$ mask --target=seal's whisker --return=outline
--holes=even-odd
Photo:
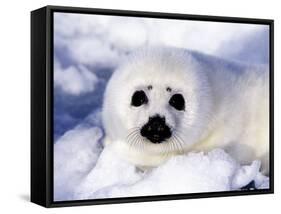
[[[138,130],[135,130],[131,132],[126,136],[128,137],[133,134],[138,132]]]
[[[164,156],[167,156],[170,149],[170,142],[166,142],[164,146],[163,144],[164,150]]]
[[[173,147],[174,142],[173,137],[172,137],[169,143],[169,151],[173,151],[174,149],[174,145]],[[167,153],[167,155],[168,155],[168,154]]]
[[[127,131],[135,130],[139,130],[141,128],[137,126],[132,128],[131,128]]]
[[[182,142],[184,142],[182,138],[181,139],[181,135],[185,135],[184,134],[181,130],[175,130],[175,132],[178,138],[180,138]]]
[[[140,147],[140,151],[144,151],[144,140],[141,136],[139,139],[140,139],[140,143],[139,141]]]
[[[165,156],[168,156],[169,152],[172,151],[172,143],[173,143],[171,138],[171,142],[168,142],[166,148],[166,152]]]
[[[179,152],[182,153],[184,153],[183,142],[179,136],[175,133],[174,136],[177,143],[180,148],[179,147]]]
[[[136,144],[135,145],[136,149],[140,150],[140,145],[141,137],[140,139],[138,135],[138,138],[136,140]]]
[[[134,146],[135,147],[137,139],[138,139],[138,134],[137,133],[132,137],[132,141],[131,146]]]
[[[172,136],[170,140],[170,146],[169,147],[170,151],[174,151],[175,149],[174,141],[174,137]]]

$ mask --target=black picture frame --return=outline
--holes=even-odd
[[[193,15],[165,13],[101,9],[54,6],[47,6],[31,12],[31,201],[45,207],[55,207],[85,205],[110,204],[117,203],[138,202],[198,198],[219,197],[264,194],[274,193],[274,21],[267,19],[256,19],[232,17]],[[196,20],[215,22],[238,23],[246,23],[268,25],[270,29],[270,105],[270,172],[269,176],[270,180],[270,188],[266,189],[246,191],[238,191],[216,192],[199,193],[137,197],[115,198],[88,200],[62,201],[56,202],[53,199],[53,103],[53,27],[53,16],[54,12],[89,14],[96,14],[116,16],[145,17],[167,19]]]

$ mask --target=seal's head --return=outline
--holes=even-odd
[[[116,70],[108,83],[105,94],[102,116],[107,142],[120,144],[123,150],[130,149],[122,153],[132,157],[128,158],[139,165],[157,165],[159,161],[156,157],[161,157],[179,153],[193,144],[201,135],[206,125],[206,120],[211,105],[210,92],[207,79],[200,71],[200,65],[196,63],[196,60],[191,53],[180,49],[170,48],[166,48],[154,49],[149,48],[140,50],[128,57],[125,63]],[[147,160],[140,160],[143,158]]]

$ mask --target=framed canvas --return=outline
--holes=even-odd
[[[273,141],[273,20],[146,12],[50,6],[31,11],[31,201],[46,207],[184,199],[274,193]]]

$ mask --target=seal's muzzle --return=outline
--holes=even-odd
[[[149,118],[149,121],[142,127],[140,132],[142,136],[146,138],[152,142],[153,143],[161,143],[172,136],[172,134],[170,128],[166,125],[165,118],[158,115],[156,115],[154,116]]]

